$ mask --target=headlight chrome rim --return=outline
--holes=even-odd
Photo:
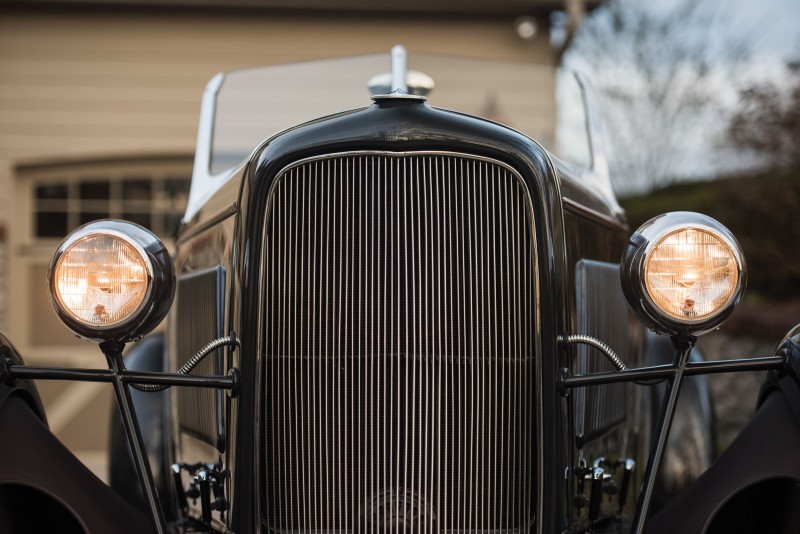
[[[708,216],[692,212],[671,212],[654,218],[644,224],[633,234],[621,261],[621,278],[623,290],[630,305],[645,324],[658,333],[673,335],[682,334],[702,335],[717,328],[728,319],[740,301],[746,285],[746,266],[741,247],[731,232],[720,223]],[[707,234],[724,246],[735,264],[736,281],[725,300],[713,311],[697,317],[680,316],[665,309],[657,303],[647,286],[647,268],[655,250],[668,238],[679,233],[693,230]]]
[[[128,221],[105,219],[88,223],[71,232],[58,246],[51,261],[48,272],[48,284],[51,302],[59,319],[79,337],[95,342],[112,341],[123,343],[137,340],[154,328],[163,318],[171,305],[175,290],[175,273],[169,254],[162,242],[147,229]],[[57,272],[65,255],[82,243],[102,237],[106,237],[119,241],[130,248],[137,256],[144,268],[146,288],[140,302],[122,318],[109,322],[93,322],[80,317],[63,299],[58,287]]]

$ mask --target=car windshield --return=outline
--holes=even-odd
[[[314,61],[241,70],[226,74],[215,89],[212,128],[206,150],[209,174],[218,175],[242,162],[265,139],[283,130],[307,121],[343,111],[364,107],[370,104],[370,81],[390,71],[389,53],[348,58]],[[563,82],[566,74],[550,65],[415,54],[408,54],[408,70],[424,73],[436,84],[427,97],[430,105],[481,117],[504,124],[527,135],[564,159],[584,167],[591,167],[591,156],[581,93]],[[556,99],[557,85],[566,87]]]

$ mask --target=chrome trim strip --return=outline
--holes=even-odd
[[[420,95],[405,93],[400,91],[396,91],[388,94],[373,95],[370,99],[374,101],[393,100],[397,99],[406,100],[427,101],[427,97]]]
[[[590,219],[613,230],[626,232],[630,232],[629,226],[616,218],[587,207],[567,197],[563,197],[562,201],[564,209],[578,216]]]
[[[224,209],[215,214],[199,225],[188,227],[183,227],[177,237],[178,243],[182,243],[192,238],[218,224],[230,217],[238,213],[238,203],[234,202]]]

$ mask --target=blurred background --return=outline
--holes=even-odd
[[[267,64],[387,51],[402,42],[410,52],[428,52],[544,64],[551,74],[535,95],[545,111],[554,109],[554,69],[563,64],[583,73],[595,87],[609,138],[613,184],[633,228],[664,211],[689,210],[707,213],[729,227],[744,245],[750,276],[746,302],[721,331],[700,340],[707,359],[769,354],[789,327],[800,320],[800,147],[800,4],[794,0],[415,0],[385,3],[362,0],[150,0],[26,1],[0,0],[0,329],[12,339],[29,364],[101,367],[105,362],[96,347],[74,339],[51,311],[45,283],[48,262],[59,240],[76,226],[97,218],[122,217],[145,225],[162,237],[173,235],[186,204],[202,89],[216,72]],[[52,430],[97,473],[103,475],[111,392],[106,385],[40,383]],[[752,415],[761,376],[712,377],[721,449]]]

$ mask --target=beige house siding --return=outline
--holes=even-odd
[[[400,42],[410,50],[549,63],[552,59],[545,35],[532,42],[517,38],[511,19],[433,21],[400,16],[379,18],[351,18],[275,15],[225,17],[179,14],[148,15],[11,13],[0,16],[0,145],[0,159],[21,159],[155,151],[185,151],[193,148],[200,97],[205,82],[217,72],[262,64],[385,51]]]
[[[5,223],[0,220],[0,332],[4,332],[5,320],[5,309],[3,295],[4,292],[7,287],[7,279],[6,275],[7,265],[7,245],[5,227]],[[0,197],[3,197],[3,190],[0,188]],[[1,206],[0,210],[4,209]]]

